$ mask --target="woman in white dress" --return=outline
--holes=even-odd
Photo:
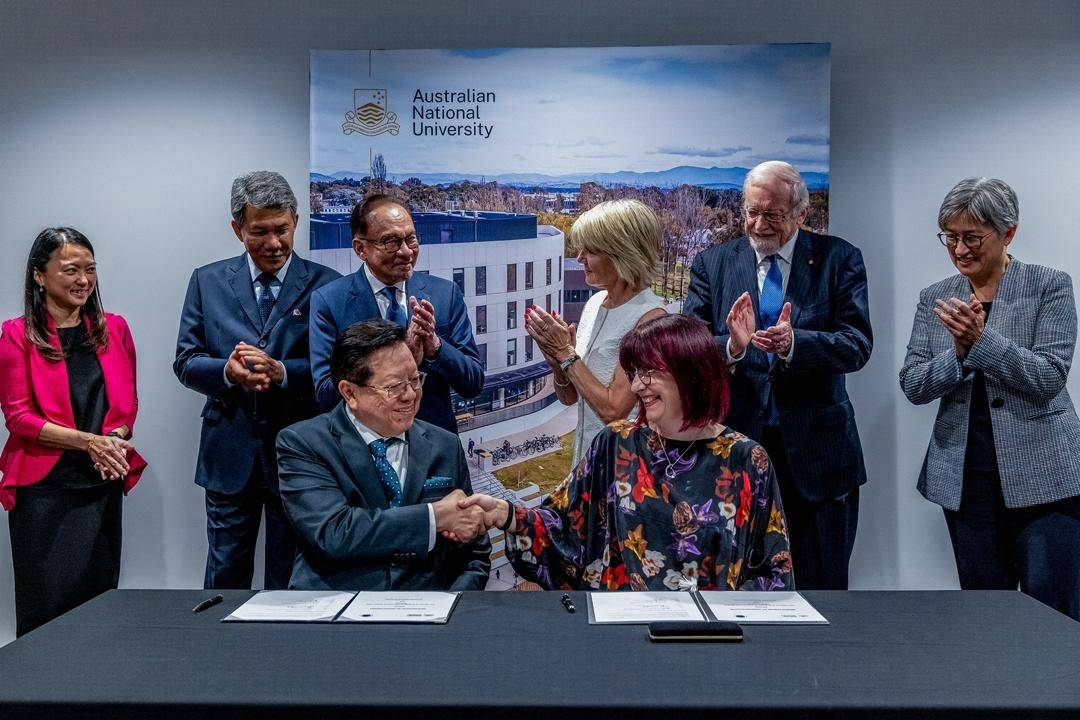
[[[566,405],[579,404],[572,465],[577,466],[593,439],[606,424],[627,418],[634,408],[636,399],[626,375],[618,363],[618,348],[623,337],[636,326],[665,314],[663,303],[650,287],[658,272],[662,232],[659,222],[650,207],[636,200],[615,200],[601,203],[584,213],[574,222],[570,240],[578,251],[578,259],[584,266],[586,284],[601,289],[588,300],[578,324],[569,326],[558,314],[534,306],[526,311],[526,331],[532,336],[552,368],[554,385],[559,400]]]

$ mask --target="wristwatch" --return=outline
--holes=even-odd
[[[560,362],[559,366],[562,372],[566,373],[571,366],[581,358],[575,353],[570,357]]]

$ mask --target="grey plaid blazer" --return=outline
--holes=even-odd
[[[953,276],[922,290],[903,367],[899,374],[901,388],[911,402],[922,405],[940,397],[941,401],[917,487],[927,499],[951,510],[959,509],[974,370],[984,372],[995,445],[1005,504],[1011,508],[1041,504],[1080,495],[1080,423],[1066,388],[1077,332],[1077,317],[1071,278],[1065,272],[1041,266],[1024,264],[1014,259],[1008,266],[997,291],[987,325],[961,365],[957,360],[952,337],[933,313],[935,299],[970,298],[971,287],[964,275]]]

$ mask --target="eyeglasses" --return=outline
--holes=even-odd
[[[970,233],[959,234],[942,232],[936,234],[941,244],[950,249],[955,249],[961,241],[969,250],[975,251],[979,249],[985,239],[997,231],[992,230],[980,236]]]
[[[400,398],[404,393],[407,386],[418,392],[422,386],[427,376],[426,372],[420,372],[411,379],[401,381],[395,384],[383,386],[367,385],[364,386],[383,393],[387,398],[392,400]]]
[[[656,370],[650,369],[648,370],[631,370],[628,374],[628,381],[632,384],[636,378],[640,381],[642,385],[647,387],[650,386],[653,380],[653,376]]]
[[[775,224],[781,222],[789,216],[790,211],[768,210],[764,210],[743,206],[743,214],[746,219],[752,221],[762,217],[766,222]]]
[[[365,237],[369,243],[384,253],[391,254],[398,252],[403,245],[407,247],[411,250],[416,250],[419,246],[419,241],[417,235],[413,234],[406,237],[388,237],[377,240]]]

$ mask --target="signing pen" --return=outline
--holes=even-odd
[[[223,595],[217,594],[198,603],[192,610],[193,613],[198,613],[210,608],[217,604],[223,602]]]
[[[576,609],[574,604],[569,594],[562,594],[561,601],[563,605],[569,613],[575,613]]]

